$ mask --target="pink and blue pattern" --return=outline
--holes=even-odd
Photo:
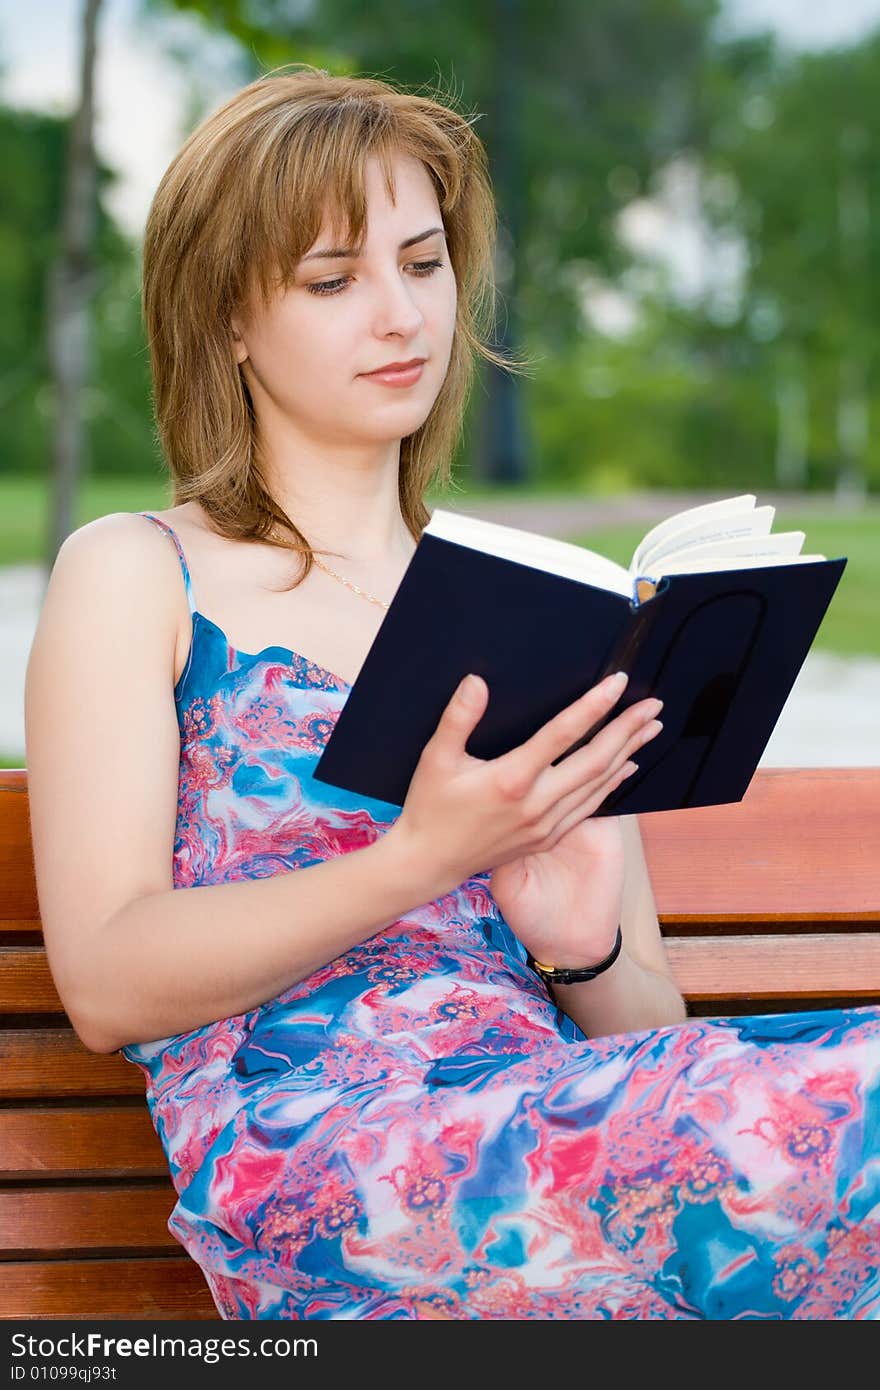
[[[121,1049],[145,1074],[150,1111],[178,1196],[168,1227],[205,1274],[220,1315],[228,1319],[867,1319],[880,1317],[880,1010],[869,1008],[712,1020],[590,1040],[552,1003],[490,895],[487,870],[396,922],[256,1009],[176,1036]],[[389,829],[399,809],[316,782],[311,773],[349,691],[347,683],[283,646],[245,654],[197,610],[180,541],[167,524],[147,513],[178,549],[193,620],[191,655],[175,691],[181,739],[178,813],[173,866],[175,887],[243,881],[301,869],[369,843]]]

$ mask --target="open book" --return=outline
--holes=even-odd
[[[846,559],[803,553],[804,532],[771,533],[775,510],[748,494],[681,511],[646,533],[626,568],[582,546],[442,509],[434,510],[314,772],[317,779],[400,807],[419,758],[458,682],[471,670],[483,676],[489,687],[488,709],[466,744],[472,756],[493,759],[525,741],[550,718],[615,669],[626,670],[631,680],[609,719],[650,694],[664,699],[663,731],[635,756],[640,770],[612,792],[596,814],[623,814],[738,801],[744,795],[845,568]],[[566,757],[596,733],[592,728],[561,756]]]
[[[797,531],[770,534],[776,509],[771,506],[756,507],[756,495],[748,494],[683,510],[652,528],[638,545],[628,569],[587,548],[534,533],[439,509],[435,510],[426,531],[435,536],[571,578],[581,580],[641,602],[653,595],[659,579],[666,575],[820,560],[822,555],[800,555],[806,533]]]

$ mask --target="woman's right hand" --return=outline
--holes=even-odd
[[[655,718],[663,703],[653,698],[641,701],[622,712],[557,766],[551,765],[610,713],[626,687],[626,676],[620,672],[600,682],[546,723],[530,739],[496,759],[483,760],[465,752],[467,740],[487,709],[488,684],[479,676],[466,677],[457,688],[422,753],[411,780],[401,813],[388,833],[411,858],[424,865],[432,879],[433,897],[441,896],[474,875],[526,854],[548,849],[573,825],[592,814],[615,788],[638,767],[629,759],[663,728]]]

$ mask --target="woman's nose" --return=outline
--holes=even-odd
[[[377,314],[383,325],[383,331],[395,330],[402,332],[409,332],[420,326],[423,320],[423,314],[415,300],[411,287],[400,274],[393,273],[383,280],[377,289]]]

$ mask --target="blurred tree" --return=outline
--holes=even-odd
[[[489,152],[500,215],[500,308],[505,316],[495,340],[517,350],[520,334],[542,339],[554,352],[573,346],[584,327],[571,269],[596,263],[612,275],[627,261],[613,228],[618,211],[649,184],[652,173],[694,136],[694,79],[708,49],[719,0],[537,0],[499,0],[476,6],[469,0],[374,0],[368,7],[355,0],[203,0],[143,0],[147,12],[190,11],[239,38],[253,58],[253,76],[288,62],[316,62],[332,71],[379,75],[412,88],[428,87],[440,72],[459,84],[465,106],[475,102],[486,118],[481,134]],[[481,394],[485,413],[476,460],[484,480],[520,481],[530,470],[518,384],[496,368],[484,369]]]
[[[97,180],[93,133],[94,111],[93,97],[97,23],[102,0],[85,0],[82,12],[79,102],[69,127],[65,156],[60,232],[56,253],[50,267],[47,310],[47,342],[52,383],[53,433],[51,456],[52,478],[46,563],[51,570],[60,545],[73,528],[73,503],[81,465],[83,388],[92,374],[92,336],[91,305],[100,279],[96,255],[97,213]]]
[[[307,61],[334,71],[372,72],[413,88],[436,89],[440,73],[488,146],[501,217],[496,277],[500,296],[496,340],[537,357],[535,380],[487,372],[472,400],[460,456],[476,479],[520,479],[576,488],[834,486],[852,497],[880,484],[880,446],[868,427],[880,404],[880,352],[874,326],[880,306],[878,37],[827,54],[785,55],[766,36],[721,44],[707,39],[709,4],[672,0],[584,6],[560,0],[539,12],[532,0],[495,0],[483,7],[381,0],[363,15],[350,0],[320,0],[298,7],[254,0],[196,6],[176,0],[173,8],[203,11],[191,43],[178,25],[169,39],[192,75],[181,140],[212,104],[208,67],[199,63],[201,28],[229,21],[241,83],[286,62]],[[5,424],[0,470],[46,471],[54,406],[45,322],[49,264],[59,248],[64,162],[72,119],[0,109],[0,151],[6,176],[0,198],[0,280],[7,312],[0,319],[0,392]],[[81,469],[160,475],[162,458],[151,429],[148,361],[140,319],[138,251],[107,216],[100,198],[113,173],[96,168],[91,374],[77,394],[83,427]],[[619,214],[639,200],[661,196],[665,172],[681,164],[693,169],[710,245],[731,237],[745,252],[737,293],[709,283],[701,297],[683,299],[670,276],[635,252],[621,232]],[[590,283],[604,285],[636,309],[631,329],[607,336],[584,293]],[[160,38],[171,0],[150,0],[145,12]],[[306,37],[289,35],[292,13]]]
[[[55,253],[61,194],[60,178],[66,127],[64,121],[44,114],[0,108],[0,163],[5,171],[0,198],[0,295],[5,311],[0,317],[0,403],[4,421],[0,474],[17,469],[38,450],[44,460],[48,455],[48,439],[41,428],[45,417],[36,409],[47,382],[48,368],[45,339],[46,286],[47,268]]]
[[[738,331],[752,340],[776,399],[776,471],[779,484],[803,485],[810,462],[824,484],[835,483],[841,497],[864,497],[873,463],[868,426],[870,404],[880,393],[880,349],[875,328],[880,296],[880,32],[851,47],[804,54],[783,54],[766,38],[721,47],[707,71],[707,104],[714,125],[705,143],[706,211],[715,226],[735,227],[747,247],[748,265]]]
[[[52,454],[56,391],[49,356],[49,286],[61,239],[63,182],[72,118],[0,106],[0,160],[5,174],[0,195],[0,294],[5,309],[0,319],[0,402],[4,425],[0,455],[0,476],[13,472],[45,475]],[[94,345],[92,373],[79,386],[77,400],[83,427],[77,473],[129,468],[141,472],[159,465],[150,436],[149,380],[139,311],[138,268],[133,246],[104,210],[101,197],[117,175],[100,161],[96,165],[95,218],[91,312]],[[127,447],[123,459],[119,443]]]

